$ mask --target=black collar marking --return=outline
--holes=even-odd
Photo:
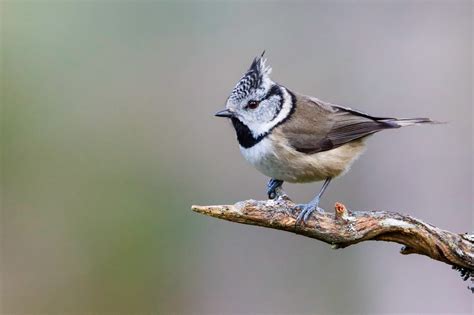
[[[273,127],[267,132],[263,134],[256,138],[253,135],[248,126],[243,123],[238,119],[234,117],[231,120],[237,135],[237,139],[239,143],[242,147],[247,149],[252,147],[268,136],[273,129],[283,123],[291,117],[295,110],[296,104],[296,97],[292,92],[287,89],[287,91],[291,97],[291,108],[289,113],[287,117],[286,117],[280,122]],[[277,115],[281,110],[283,106],[281,106],[278,111]],[[269,95],[270,93],[266,94]]]
[[[237,135],[237,139],[240,145],[245,148],[249,148],[253,146],[262,140],[267,134],[267,133],[261,135],[257,138],[255,138],[249,128],[238,119],[232,116],[231,120]]]

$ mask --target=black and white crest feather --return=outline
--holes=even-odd
[[[266,59],[263,59],[264,51],[261,56],[255,58],[247,71],[237,84],[230,95],[230,99],[237,102],[245,98],[253,91],[263,87],[265,84],[265,80],[268,79],[272,69],[268,66],[266,66]]]

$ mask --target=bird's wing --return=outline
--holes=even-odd
[[[327,103],[308,96],[297,95],[296,100],[296,109],[292,116],[286,123],[282,125],[282,130],[290,145],[298,151],[310,154],[333,149],[351,141],[367,136],[383,129],[394,128],[400,127],[392,122],[392,118],[373,117],[367,114],[344,107]]]

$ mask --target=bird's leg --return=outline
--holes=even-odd
[[[319,203],[322,196],[324,192],[328,186],[332,178],[327,178],[325,181],[316,197],[307,204],[302,204],[297,206],[302,209],[301,213],[297,216],[296,224],[300,224],[301,222],[306,223],[307,220],[313,212],[315,210],[322,212],[324,212],[323,208],[319,208]]]
[[[269,199],[276,199],[278,196],[278,192],[277,190],[282,187],[283,183],[283,181],[282,180],[272,179],[274,178],[270,179],[267,185],[267,194]]]

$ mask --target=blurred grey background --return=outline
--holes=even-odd
[[[330,211],[337,200],[354,209],[383,209],[407,213],[447,230],[465,232],[473,230],[472,26],[473,6],[471,1],[161,2],[74,1],[35,2],[1,1],[1,191],[1,277],[2,314],[401,314],[472,314],[474,302],[465,282],[449,266],[421,256],[401,256],[398,244],[367,243],[336,251],[322,243],[292,234],[220,221],[191,213],[190,204],[222,204],[250,198],[265,198],[266,179],[241,158],[231,124],[212,115],[222,108],[230,91],[256,55],[266,49],[275,80],[296,91],[379,115],[406,117],[428,116],[449,124],[417,127],[380,133],[369,140],[369,148],[347,175],[332,182],[322,206]],[[284,186],[296,201],[308,201],[319,189],[320,183]]]

